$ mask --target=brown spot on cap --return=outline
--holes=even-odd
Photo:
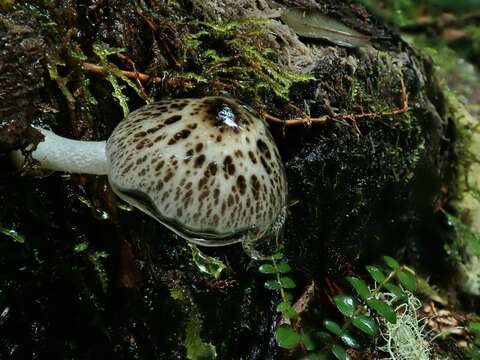
[[[176,122],[182,119],[182,116],[180,115],[175,115],[173,116],[172,116],[166,119],[164,123],[168,125]]]
[[[228,155],[228,156],[225,157],[223,164],[223,169],[226,174],[233,175],[235,172],[235,167],[233,163],[232,157]]]
[[[158,171],[162,168],[165,162],[166,161],[162,160],[156,165],[155,170]]]
[[[166,175],[164,179],[164,182],[168,182],[174,175],[174,173],[170,170],[169,170]]]
[[[260,152],[265,155],[267,159],[271,159],[271,154],[269,149],[265,142],[263,140],[259,139],[257,142],[257,146]]]
[[[163,187],[163,182],[164,181],[160,180],[157,182],[156,189],[158,191],[160,191]]]
[[[149,134],[152,134],[164,127],[164,125],[163,124],[159,124],[145,131]]]
[[[199,201],[202,202],[209,194],[209,190],[207,189],[208,190],[204,190],[199,197]]]
[[[202,167],[203,164],[205,160],[205,155],[201,154],[201,155],[195,158],[194,164],[195,168],[199,168]]]
[[[184,163],[188,163],[192,156],[193,156],[193,151],[194,153],[193,149],[189,149],[186,153],[184,161]]]
[[[252,185],[251,187],[253,195],[256,201],[257,200],[258,200],[260,188],[260,183],[256,175],[252,175],[251,177],[251,181]]]
[[[146,132],[144,131],[140,131],[142,132],[139,132],[135,134],[134,135],[135,138],[142,137],[146,136]]]
[[[237,181],[236,182],[239,190],[242,195],[244,195],[246,191],[246,180],[244,176],[242,175],[241,175],[237,177]]]
[[[180,140],[185,139],[190,135],[191,131],[186,129],[183,129],[175,134],[168,142],[168,145],[172,145],[176,143],[176,142]]]
[[[251,160],[255,165],[257,162],[257,160],[253,152],[251,151],[248,152],[248,153]]]
[[[208,180],[206,177],[202,177],[199,181],[198,185],[198,189],[201,190],[206,184]]]
[[[270,175],[272,172],[272,170],[269,164],[265,161],[264,157],[261,157],[261,161],[262,165],[265,169],[268,174]]]

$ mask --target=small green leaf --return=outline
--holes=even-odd
[[[350,358],[345,349],[341,346],[337,344],[333,345],[331,350],[333,355],[339,360],[350,360]]]
[[[396,324],[396,315],[394,311],[391,307],[391,306],[384,302],[380,300],[374,299],[367,301],[368,306],[375,310],[377,313],[391,323]]]
[[[358,349],[360,346],[359,342],[352,336],[347,332],[343,332],[340,337],[345,344],[346,345],[349,347],[353,348]]]
[[[16,230],[12,229],[5,228],[1,226],[0,227],[0,233],[9,237],[15,242],[21,243],[25,243],[25,240],[23,236],[19,234]]]
[[[401,271],[396,274],[398,279],[403,286],[408,290],[412,292],[416,291],[416,280],[414,276],[408,272],[404,271]]]
[[[289,277],[283,277],[279,279],[281,280],[280,281],[281,287],[288,289],[291,289],[296,287],[296,285],[294,281]]]
[[[370,291],[368,288],[367,284],[362,280],[356,277],[350,276],[345,278],[355,290],[358,294],[359,296],[365,300],[367,300],[371,295]]]
[[[283,261],[277,265],[277,268],[278,272],[283,273],[287,273],[291,271],[291,267],[290,266],[287,262]]]
[[[298,315],[295,310],[290,303],[286,302],[282,302],[278,304],[276,308],[277,312],[281,312],[283,316],[289,319],[294,319],[298,317]]]
[[[374,320],[364,315],[360,315],[353,318],[352,323],[355,327],[367,334],[371,336],[375,336],[378,332],[378,328]]]
[[[276,339],[280,347],[287,349],[292,349],[299,345],[301,340],[301,335],[296,332],[293,329],[290,325],[284,324],[277,327],[276,332]]]
[[[473,340],[474,345],[478,347],[480,347],[480,337],[478,336],[476,336]],[[480,353],[480,348],[479,351]]]
[[[76,244],[73,249],[75,253],[79,253],[84,251],[89,247],[89,243],[87,242],[82,242],[77,244]]]
[[[311,351],[315,350],[316,347],[309,333],[303,333],[301,336],[301,342],[308,351]]]
[[[264,287],[267,289],[272,290],[279,290],[281,287],[280,283],[279,283],[275,280],[269,280],[264,283]]]
[[[398,298],[402,300],[406,300],[407,299],[407,295],[405,293],[401,288],[394,284],[390,283],[387,283],[384,285],[387,290],[392,293]]]
[[[354,300],[351,296],[345,295],[338,295],[333,298],[336,306],[341,313],[347,317],[352,317],[354,313],[355,309],[355,304]]]
[[[472,321],[468,322],[468,328],[471,332],[480,333],[480,324],[479,322],[475,322]]]
[[[262,264],[258,269],[260,273],[267,274],[272,274],[277,272],[274,267],[273,265],[269,264]]]
[[[374,266],[366,266],[366,268],[369,273],[374,280],[378,283],[382,283],[386,278],[382,271],[378,268]]]
[[[400,265],[397,260],[389,256],[383,256],[382,258],[386,265],[392,269],[395,270],[399,268],[400,266]]]
[[[327,330],[338,336],[341,336],[342,331],[340,327],[336,322],[329,320],[324,320],[323,324]]]

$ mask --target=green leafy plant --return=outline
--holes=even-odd
[[[381,334],[386,339],[390,340],[391,330],[388,325],[396,325],[400,317],[403,321],[405,312],[402,304],[411,304],[414,300],[419,301],[410,293],[416,291],[416,280],[413,271],[405,266],[400,265],[398,261],[388,256],[382,258],[384,265],[378,266],[370,265],[366,267],[367,272],[376,285],[371,287],[361,278],[353,276],[346,277],[346,281],[351,287],[356,295],[346,294],[337,294],[332,299],[335,306],[344,318],[343,324],[328,318],[323,320],[322,329],[304,330],[299,324],[299,316],[292,302],[292,296],[288,291],[296,287],[294,280],[287,274],[291,272],[291,267],[283,258],[282,254],[277,254],[270,259],[269,263],[262,264],[259,268],[260,273],[274,276],[265,282],[265,287],[270,290],[279,291],[281,300],[276,309],[283,316],[284,322],[276,328],[276,338],[279,346],[286,349],[293,349],[302,346],[308,354],[305,360],[316,360],[325,359],[329,351],[336,359],[343,360],[349,359],[347,348],[359,349],[361,345],[355,333],[357,331],[375,339]],[[414,328],[421,334],[421,329]],[[410,316],[409,321],[413,321]],[[382,326],[385,330],[381,331]]]
[[[467,324],[467,328],[472,336],[470,344],[468,346],[466,354],[469,359],[473,359],[476,360],[480,359],[480,322],[477,322],[471,321]]]

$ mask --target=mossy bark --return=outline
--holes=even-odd
[[[431,253],[442,254],[443,244],[424,241],[436,237],[441,217],[436,210],[447,201],[454,171],[452,130],[456,126],[434,75],[431,63],[358,5],[341,1],[291,2],[288,6],[301,6],[340,20],[345,24],[369,36],[368,46],[347,48],[324,41],[297,37],[294,31],[281,22],[278,11],[262,1],[216,1],[140,2],[74,0],[6,5],[0,16],[0,117],[0,202],[0,224],[4,230],[0,243],[0,354],[13,359],[35,358],[198,359],[269,359],[290,358],[294,355],[279,350],[274,341],[274,328],[280,316],[275,312],[276,295],[263,287],[264,280],[239,246],[207,250],[229,265],[219,280],[199,271],[185,242],[137,211],[126,211],[102,177],[54,174],[43,178],[22,177],[9,165],[8,152],[41,140],[28,125],[34,121],[50,126],[61,135],[85,139],[105,139],[125,111],[125,103],[131,111],[150,99],[229,94],[276,118],[327,117],[325,123],[295,126],[272,122],[271,129],[281,151],[287,171],[291,204],[285,229],[285,249],[300,288],[293,295],[299,298],[303,286],[315,282],[321,290],[327,279],[351,273],[357,264],[373,260],[382,253],[399,254],[417,263],[428,263]],[[128,79],[120,70],[138,71],[149,76],[143,80]],[[390,114],[403,103],[402,83],[408,94],[408,111]],[[15,230],[25,242],[15,241],[7,232]],[[312,304],[319,303],[323,291],[318,291]],[[235,22],[246,17],[263,21]],[[357,116],[369,112],[377,115]]]

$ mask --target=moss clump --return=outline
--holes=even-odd
[[[171,297],[178,302],[182,304],[182,307],[188,309],[188,318],[186,322],[185,335],[184,333],[183,343],[186,349],[186,358],[190,360],[211,360],[216,359],[217,356],[215,346],[202,340],[201,334],[203,325],[203,321],[199,312],[199,310],[189,299],[186,294],[189,292],[186,288],[182,288],[179,284],[174,284],[174,286],[170,291]]]
[[[243,19],[225,22],[216,22],[196,21],[190,24],[191,29],[197,29],[195,33],[186,34],[183,40],[185,45],[183,58],[186,68],[195,70],[174,75],[186,79],[202,84],[212,84],[216,91],[226,90],[250,99],[257,99],[262,91],[270,91],[280,98],[287,99],[291,86],[297,82],[303,82],[314,78],[310,75],[290,70],[276,62],[274,53],[262,40],[262,36],[265,30],[262,26],[267,22],[263,19]]]

